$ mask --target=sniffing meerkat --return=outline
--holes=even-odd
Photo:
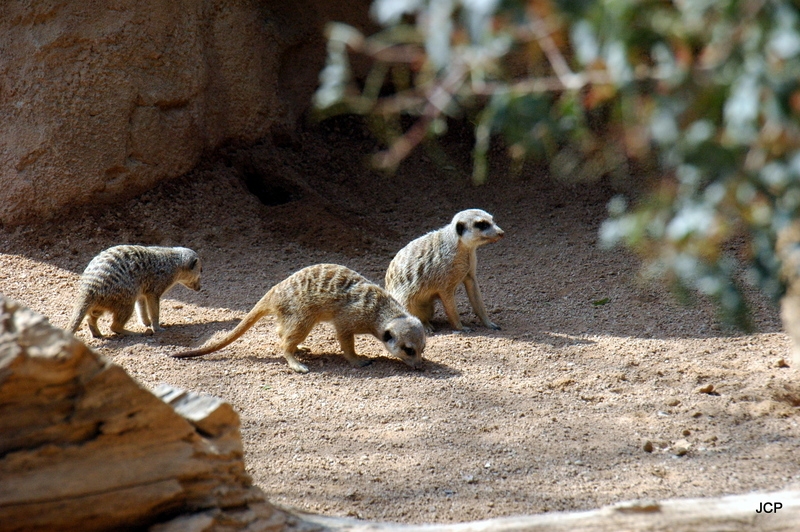
[[[447,226],[428,233],[412,241],[399,251],[389,265],[385,279],[386,290],[424,323],[427,332],[432,331],[431,320],[436,299],[441,301],[449,323],[455,330],[468,330],[461,323],[455,300],[456,289],[463,283],[473,310],[485,326],[497,330],[501,329],[488,318],[476,277],[476,249],[485,244],[496,242],[504,236],[504,231],[494,223],[492,215],[480,209],[470,209],[458,212]]]
[[[417,318],[408,314],[404,308],[383,289],[349,268],[333,264],[319,264],[304,268],[272,287],[232,331],[222,338],[204,347],[171,355],[177,358],[201,356],[221,349],[236,340],[266,314],[277,317],[277,333],[280,339],[282,353],[291,369],[300,373],[307,373],[309,369],[295,358],[298,347],[318,322],[332,322],[345,358],[355,367],[365,366],[372,361],[355,353],[354,334],[370,334],[382,341],[389,353],[415,368],[420,368],[426,341],[423,325]]]
[[[97,338],[103,337],[97,326],[97,320],[105,310],[113,314],[111,329],[114,333],[124,335],[133,333],[123,328],[136,308],[142,324],[153,332],[164,329],[159,325],[160,297],[175,284],[181,284],[193,290],[199,290],[202,266],[197,254],[190,249],[182,247],[149,247],[134,245],[118,245],[103,251],[91,260],[80,278],[78,298],[67,330],[73,333],[79,328],[84,316],[88,315],[88,325],[92,335]]]

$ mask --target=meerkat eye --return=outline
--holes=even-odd
[[[402,349],[406,354],[407,356],[412,357],[416,356],[416,352],[414,348],[412,347],[403,347]]]
[[[384,333],[383,337],[383,341],[386,342],[388,342],[392,340],[393,339],[392,335],[390,331],[386,330]]]
[[[479,221],[474,224],[475,228],[481,231],[488,229],[491,225],[489,222],[485,221]]]

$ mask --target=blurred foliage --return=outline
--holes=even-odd
[[[474,182],[485,182],[490,141],[500,136],[510,158],[517,163],[531,157],[547,162],[554,177],[575,180],[656,176],[652,191],[631,204],[621,196],[613,199],[600,235],[607,246],[623,243],[640,253],[649,273],[666,279],[679,294],[703,293],[717,301],[724,320],[746,329],[751,325],[740,286],[742,265],[762,290],[777,299],[785,292],[776,245],[779,234],[800,215],[800,12],[796,2],[785,0],[506,0],[374,0],[371,15],[384,29],[369,37],[342,23],[328,26],[328,59],[314,103],[324,112],[354,112],[367,115],[386,135],[388,149],[375,158],[378,166],[394,167],[425,138],[444,133],[448,116],[466,118],[475,122]],[[359,54],[369,59],[367,73],[357,79],[352,74],[350,54]],[[413,126],[401,128],[400,116],[413,117]]]

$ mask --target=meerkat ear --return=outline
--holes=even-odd
[[[383,335],[383,342],[388,342],[392,340],[393,338],[391,332],[388,330],[386,330]]]
[[[193,270],[197,264],[198,260],[196,257],[194,258],[193,258],[189,264],[189,269]]]
[[[462,222],[458,222],[456,225],[456,231],[459,236],[462,236],[464,232],[465,228],[465,224]]]

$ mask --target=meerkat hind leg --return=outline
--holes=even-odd
[[[432,334],[434,330],[430,322],[434,313],[434,298],[429,298],[428,300],[423,302],[417,301],[408,303],[407,308],[409,313],[417,317],[423,324],[426,334]]]
[[[91,333],[93,337],[98,338],[102,338],[103,336],[99,329],[97,325],[97,321],[102,313],[101,311],[91,310],[87,314],[87,323]]]
[[[440,299],[442,303],[445,313],[450,324],[455,330],[470,332],[470,329],[466,327],[461,323],[455,300],[455,292],[445,294],[440,294]]]
[[[294,355],[298,352],[298,346],[307,336],[313,326],[309,327],[306,326],[286,331],[283,323],[279,323],[277,330],[278,334],[281,339],[281,348],[283,356],[291,369],[298,373],[309,373],[308,367],[297,360]]]
[[[112,311],[113,318],[111,326],[112,332],[119,335],[133,335],[137,333],[123,328],[133,313],[135,305],[131,304],[126,306],[121,310]]]
[[[282,348],[282,353],[290,368],[296,372],[301,373],[308,373],[309,371],[308,367],[297,360],[294,355],[297,351],[297,344],[290,342],[284,342]]]

